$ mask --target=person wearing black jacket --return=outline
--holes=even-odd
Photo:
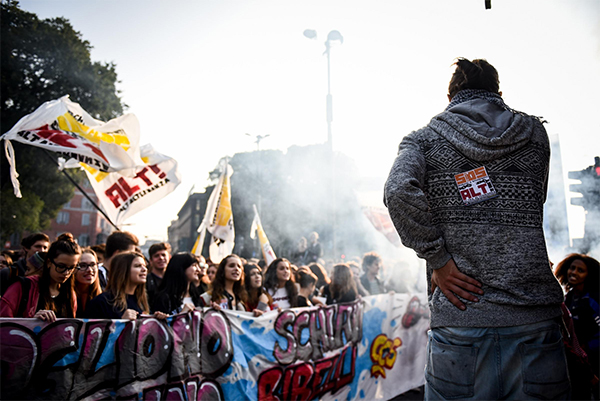
[[[152,303],[152,311],[159,311],[170,315],[187,312],[201,305],[200,300],[200,293],[195,284],[199,279],[199,271],[200,269],[198,261],[194,255],[190,253],[177,253],[171,257],[163,278]]]
[[[146,284],[147,293],[150,304],[154,303],[154,297],[160,286],[171,257],[171,247],[167,242],[163,242],[151,245],[148,252],[149,258],[149,272]]]

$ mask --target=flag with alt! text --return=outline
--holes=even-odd
[[[225,158],[220,163],[222,172],[218,183],[213,190],[209,199],[205,215],[198,229],[199,234],[192,252],[197,255],[201,255],[205,232],[207,231],[212,235],[209,250],[210,259],[214,263],[218,263],[233,251],[235,235],[231,205],[231,189],[230,180],[233,170]]]
[[[6,133],[0,138],[5,140],[5,149],[11,168],[11,179],[17,195],[19,185],[17,179],[14,156],[10,142],[12,140],[51,151],[68,161],[82,162],[97,170],[105,172],[114,172],[119,171],[122,175],[131,176],[136,174],[136,168],[144,166],[140,153],[139,142],[140,130],[137,118],[132,114],[127,114],[111,120],[106,123],[93,118],[78,104],[70,101],[68,95],[55,100],[45,102],[32,113],[23,117]],[[67,168],[74,165],[67,164]]]
[[[256,205],[253,205],[254,210],[255,214],[252,224],[250,232],[250,237],[255,240],[256,236],[257,232],[263,257],[268,267],[276,258],[276,256],[271,246],[262,226]]]
[[[151,145],[147,144],[141,147],[141,156],[146,166],[137,168],[135,176],[127,177],[117,172],[111,173],[102,172],[86,164],[81,163],[95,192],[102,208],[113,223],[120,227],[126,219],[153,204],[175,190],[181,181],[177,161],[169,157],[156,152]]]

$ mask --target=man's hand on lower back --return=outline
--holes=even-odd
[[[466,306],[456,295],[473,302],[479,302],[478,298],[471,293],[483,294],[481,288],[482,284],[476,280],[460,272],[452,258],[441,268],[433,271],[431,278],[432,293],[438,287],[451,303],[461,310],[465,310]]]

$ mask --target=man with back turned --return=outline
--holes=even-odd
[[[425,391],[425,399],[568,399],[570,387],[559,323],[563,293],[550,268],[542,227],[543,209],[547,191],[550,151],[548,137],[540,119],[509,108],[503,101],[496,69],[484,59],[469,61],[461,58],[457,62],[449,87],[449,104],[445,111],[434,117],[427,126],[404,137],[386,183],[384,200],[403,244],[415,250],[418,256],[426,260],[431,318]]]

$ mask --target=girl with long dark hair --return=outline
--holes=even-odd
[[[566,288],[565,304],[571,313],[573,320],[575,333],[579,343],[588,355],[589,362],[595,375],[599,377],[600,355],[600,277],[600,262],[592,257],[574,252],[557,264],[554,273],[558,280]],[[596,398],[598,394],[598,382],[595,386]]]
[[[296,307],[297,303],[298,290],[292,272],[290,262],[284,258],[276,258],[269,266],[265,275],[265,287],[268,293],[273,299],[273,307],[284,309]]]
[[[201,295],[203,306],[211,306],[217,309],[246,310],[245,305],[247,298],[247,294],[244,285],[244,272],[241,259],[236,255],[232,254],[224,258],[219,264],[214,278],[211,284],[211,290],[210,290]]]
[[[197,306],[201,305],[200,298],[200,294],[195,284],[199,279],[199,263],[197,258],[191,253],[177,253],[171,257],[158,290],[152,303],[152,310],[162,312],[170,315],[192,311]]]
[[[247,304],[247,310],[253,312],[256,317],[271,309],[272,299],[263,286],[263,279],[261,267],[253,263],[249,263],[244,266],[246,292],[248,293]]]
[[[332,283],[323,288],[323,294],[326,298],[326,302],[328,305],[335,304],[353,302],[357,297],[356,283],[353,277],[352,271],[348,265],[344,263],[345,264],[339,264],[334,266]]]
[[[75,289],[77,297],[77,305],[78,305],[76,317],[82,318],[88,302],[89,301],[102,293],[98,271],[98,262],[96,254],[91,248],[83,248],[77,269],[74,274],[75,280]]]
[[[9,317],[39,318],[45,321],[53,322],[58,318],[75,318],[77,309],[77,301],[74,289],[73,273],[78,265],[81,253],[81,249],[69,232],[58,237],[56,241],[51,244],[43,264],[41,275],[25,277],[12,284],[0,300],[0,317]]]
[[[147,314],[149,310],[145,286],[148,271],[145,258],[140,252],[126,252],[118,254],[111,259],[108,281],[105,292],[96,297],[89,302],[84,314],[85,318],[106,319],[125,319],[134,320],[138,318],[140,314]],[[155,312],[154,317],[162,319],[166,317],[165,313]]]

